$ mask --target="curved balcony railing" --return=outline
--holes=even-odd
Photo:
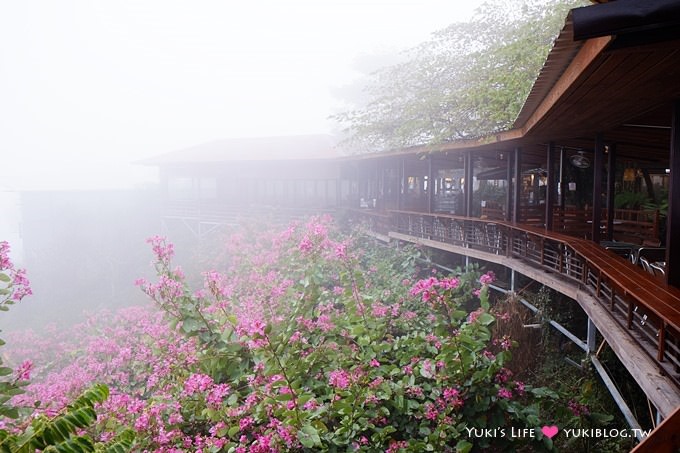
[[[549,272],[559,278],[589,291],[621,326],[625,328],[676,385],[680,386],[680,290],[666,285],[656,279],[650,274],[626,260],[590,241],[549,231],[537,227],[445,214],[430,214],[406,211],[391,211],[384,213],[360,211],[360,216],[373,231],[386,235],[392,232],[453,245],[463,248],[514,259]]]

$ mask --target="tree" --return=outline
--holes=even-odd
[[[585,4],[583,0],[491,0],[478,7],[471,21],[456,23],[432,35],[432,39],[410,50],[407,61],[384,68],[375,73],[366,88],[370,101],[364,106],[333,116],[336,120],[345,125],[353,146],[359,149],[379,150],[425,144],[443,143],[454,140],[474,138],[509,128],[519,112],[565,19],[569,9]]]

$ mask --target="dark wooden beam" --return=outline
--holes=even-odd
[[[512,221],[512,209],[514,197],[514,192],[513,188],[517,183],[518,177],[513,184],[513,163],[514,159],[511,153],[506,160],[506,179],[507,183],[506,190],[505,216],[504,220],[508,221]]]
[[[465,153],[464,169],[465,177],[464,185],[465,205],[465,215],[469,217],[473,216],[472,215],[473,192],[473,156],[471,150]]]
[[[670,285],[680,288],[680,261],[676,258],[680,256],[680,238],[677,237],[680,233],[680,100],[673,101],[672,125],[670,147],[670,176],[669,180],[668,209],[666,229],[666,282]],[[675,262],[671,257],[676,257]]]
[[[398,201],[397,205],[400,210],[404,208],[403,203],[403,193],[405,189],[406,184],[405,177],[405,159],[403,156],[399,161],[400,181],[397,194],[398,196]]]
[[[565,203],[565,194],[566,190],[564,178],[565,178],[565,171],[564,167],[566,160],[566,150],[563,146],[560,149],[560,161],[559,184],[559,199],[558,203],[561,209],[564,209]]]
[[[598,132],[595,141],[593,172],[592,229],[592,241],[599,244],[601,240],[601,229],[600,229],[602,217],[602,180],[604,157],[604,142],[602,134]]]
[[[555,164],[554,160],[555,154],[555,143],[551,141],[548,145],[547,150],[547,174],[546,189],[545,212],[545,225],[546,229],[552,231],[553,229],[553,213],[555,196],[554,196],[556,184],[555,171]]]
[[[613,240],[614,216],[615,187],[616,159],[616,143],[608,144],[607,165],[607,217],[606,240]]]
[[[521,185],[522,153],[521,148],[515,148],[514,157],[514,171],[513,200],[512,221],[515,223],[519,223],[521,219],[520,218]]]

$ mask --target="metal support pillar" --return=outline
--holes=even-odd
[[[428,160],[428,174],[427,187],[428,209],[427,213],[433,213],[434,211],[435,181],[432,158],[429,154],[427,158]]]
[[[588,352],[591,353],[595,352],[597,347],[596,341],[597,329],[595,325],[589,317],[587,323],[587,337],[586,341]]]

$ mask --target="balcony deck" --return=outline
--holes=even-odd
[[[665,284],[632,263],[588,240],[549,231],[539,227],[451,215],[401,211],[377,212],[363,211],[357,212],[368,224],[372,231],[387,237],[419,244],[498,264],[505,266],[556,290],[577,301],[613,350],[664,418],[673,413],[680,405],[680,290]]]

